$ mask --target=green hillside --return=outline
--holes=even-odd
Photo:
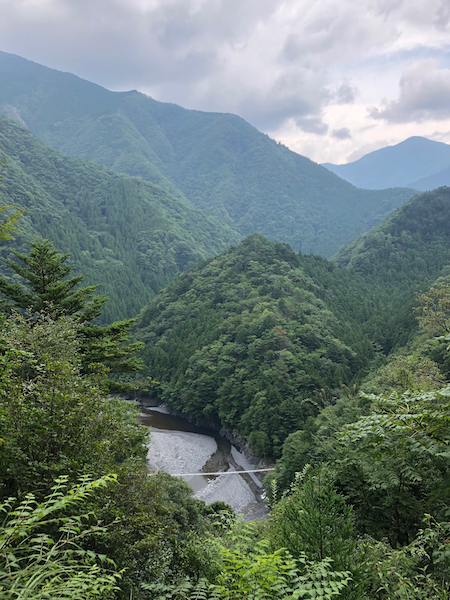
[[[418,327],[413,310],[418,292],[425,292],[438,277],[447,273],[450,262],[450,188],[441,189],[416,196],[381,224],[338,253],[332,262],[317,256],[296,254],[287,245],[271,242],[258,233],[250,236],[234,248],[183,275],[159,294],[141,313],[135,333],[146,345],[143,357],[147,374],[161,382],[160,397],[179,410],[197,417],[205,417],[239,431],[258,454],[280,451],[280,445],[289,433],[298,429],[323,401],[340,395],[339,387],[360,381],[372,366],[371,359],[383,360],[394,348],[404,345],[416,335]]]
[[[378,301],[386,305],[385,314],[380,314],[379,321],[374,327],[374,332],[384,332],[378,340],[387,350],[396,345],[405,343],[408,334],[415,325],[415,320],[411,310],[414,303],[416,293],[427,290],[438,277],[447,273],[450,262],[450,188],[444,187],[433,191],[419,194],[398,209],[382,223],[347,246],[340,249],[333,258],[339,264],[364,277],[377,288]]]
[[[161,382],[158,395],[180,411],[238,429],[257,454],[278,454],[286,436],[297,429],[342,384],[348,384],[364,369],[373,353],[372,345],[362,329],[371,305],[370,291],[362,280],[320,258],[297,255],[285,244],[271,242],[260,234],[253,234],[234,248],[181,276],[157,296],[142,312],[136,326],[136,336],[146,344],[143,356],[147,374]],[[307,271],[315,275],[314,281]]]
[[[233,227],[242,236],[258,231],[273,239],[289,243],[294,249],[329,256],[340,247],[381,221],[391,210],[404,203],[411,195],[411,190],[364,191],[356,189],[327,170],[270,139],[237,116],[188,110],[175,105],[158,102],[136,91],[114,93],[72,75],[51,70],[16,56],[0,52],[0,112],[22,124],[42,140],[61,152],[100,164],[119,172],[142,177],[181,197],[187,197],[191,204]]]
[[[442,268],[450,262],[449,236],[450,232],[450,188],[444,187],[430,192],[425,192],[417,195],[396,211],[382,223],[347,246],[340,249],[333,258],[341,265],[370,278],[390,285],[408,289],[412,289],[421,284],[427,286],[439,275]]]
[[[14,242],[2,245],[1,256],[9,256],[8,247],[27,252],[25,241],[34,235],[52,238],[57,248],[71,253],[77,272],[86,273],[86,284],[100,284],[99,292],[108,295],[111,300],[105,305],[103,317],[108,321],[136,315],[145,302],[151,299],[157,290],[167,284],[181,271],[188,269],[200,259],[216,254],[239,238],[235,232],[156,186],[141,179],[134,179],[73,158],[68,158],[47,147],[34,136],[5,117],[0,117],[0,158],[9,157],[3,166],[0,187],[2,204],[12,204],[27,208],[27,213],[20,223],[21,231]],[[4,266],[2,272],[11,274]]]

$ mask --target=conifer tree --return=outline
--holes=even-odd
[[[71,316],[77,313],[77,320],[91,320],[99,315],[102,304],[108,299],[104,296],[97,296],[94,301],[88,304],[98,286],[94,285],[84,288],[74,289],[84,279],[84,275],[79,275],[65,280],[72,270],[72,265],[64,264],[69,257],[69,253],[61,254],[53,247],[53,243],[47,239],[37,239],[30,243],[30,253],[26,255],[15,251],[11,251],[23,264],[10,260],[6,261],[8,266],[12,269],[26,281],[27,289],[19,284],[10,284],[4,277],[0,277],[0,291],[13,302],[13,308],[27,309],[34,313],[43,312],[55,318],[63,315]]]
[[[26,286],[9,283],[4,277],[0,277],[0,292],[12,301],[8,308],[29,310],[34,314],[46,315],[54,319],[64,316],[70,317],[76,322],[80,346],[82,372],[104,371],[113,373],[137,371],[142,364],[133,354],[143,346],[140,342],[128,343],[129,331],[134,319],[115,322],[106,326],[97,325],[92,321],[101,314],[101,308],[108,298],[101,295],[93,296],[98,286],[76,287],[84,280],[84,274],[69,278],[73,265],[65,264],[70,254],[62,254],[55,249],[51,240],[45,239],[36,239],[30,243],[30,251],[27,255],[12,251],[21,263],[8,259],[7,264],[24,279]]]

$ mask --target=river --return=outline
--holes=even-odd
[[[151,439],[148,452],[148,464],[151,471],[162,470],[174,475],[182,476],[193,489],[195,497],[209,504],[215,501],[223,501],[230,505],[236,513],[243,515],[246,520],[263,518],[269,513],[262,499],[264,489],[255,474],[223,475],[203,475],[199,473],[211,473],[250,470],[255,468],[237,448],[217,433],[199,427],[171,414],[163,407],[141,407],[140,422],[151,428]]]

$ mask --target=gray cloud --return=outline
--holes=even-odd
[[[334,101],[338,104],[352,104],[355,100],[358,94],[357,88],[353,86],[348,83],[342,83],[337,89],[334,94]]]
[[[246,97],[238,106],[240,114],[255,126],[264,130],[273,130],[289,119],[314,112],[314,108],[304,99],[294,94],[286,95],[278,95],[270,90],[268,94],[261,97],[256,94],[254,96]]]
[[[444,31],[448,28],[450,20],[450,6],[447,0],[441,0],[441,3],[436,13],[436,17],[434,21],[435,26],[439,29]]]
[[[266,130],[274,130],[288,120],[311,115],[317,118],[330,96],[322,70],[309,68],[302,63],[281,68],[260,62],[259,52],[271,39],[258,38],[258,28],[267,27],[267,22],[286,1],[280,0],[157,0],[147,3],[140,0],[54,0],[41,4],[39,12],[27,11],[27,0],[16,0],[13,4],[0,0],[2,12],[4,3],[7,16],[0,25],[0,35],[6,46],[1,49],[15,52],[52,67],[73,72],[110,89],[121,90],[136,88],[158,99],[178,103],[189,108],[238,113],[257,127]],[[270,76],[264,84],[258,80],[267,78],[265,68],[270,69]],[[257,37],[252,47],[248,48],[253,36]]]
[[[326,82],[321,74],[309,69],[286,69],[263,94],[256,92],[246,97],[237,105],[240,114],[258,127],[268,130],[274,130],[287,120],[292,119],[299,123],[305,123],[306,131],[312,131],[309,127],[317,128],[322,106],[327,103],[330,97],[330,93],[325,86]]]
[[[404,3],[404,0],[377,0],[374,4],[374,8],[377,13],[386,17],[401,8]]]
[[[334,138],[342,140],[349,139],[353,138],[352,137],[350,131],[347,127],[342,127],[344,128],[337,129],[333,129],[331,134]]]
[[[296,125],[303,131],[307,133],[313,133],[319,135],[326,135],[328,131],[328,126],[320,118],[314,117],[306,117],[304,118],[296,119]]]
[[[219,71],[222,64],[220,53],[223,43],[231,47],[246,41],[260,21],[266,19],[277,5],[266,0],[211,0],[201,3],[191,0],[157,0],[143,10],[144,2],[117,0],[55,0],[40,5],[39,10],[33,11],[26,0],[16,0],[12,4],[0,0],[1,13],[0,30],[4,50],[11,50],[49,65],[71,71],[114,89],[125,89],[131,87],[155,86],[169,82],[193,83]]]
[[[442,120],[450,118],[450,69],[438,69],[436,60],[430,59],[414,63],[406,70],[400,80],[400,95],[398,100],[384,103],[383,107],[374,107],[368,112],[373,119],[382,119],[394,123],[405,123],[415,121],[419,122],[429,120]]]

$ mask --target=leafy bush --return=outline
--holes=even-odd
[[[84,549],[82,544],[88,538],[103,533],[105,528],[95,524],[94,514],[82,511],[88,499],[95,495],[97,488],[116,481],[115,476],[106,476],[94,481],[84,478],[82,482],[70,489],[66,477],[59,478],[46,499],[37,503],[33,494],[27,494],[24,500],[19,501],[15,498],[8,498],[0,507],[2,522],[0,530],[0,598],[6,600],[35,600],[56,599],[79,600],[112,598],[121,577],[113,562],[105,556]]]

